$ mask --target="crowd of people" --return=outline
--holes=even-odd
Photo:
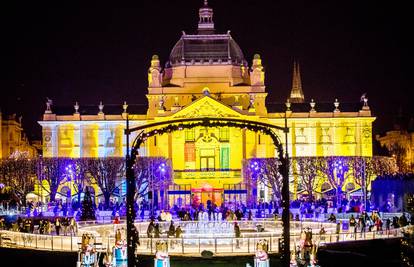
[[[382,233],[389,234],[391,229],[395,229],[409,225],[414,225],[414,216],[410,216],[409,221],[407,217],[404,213],[399,217],[397,216],[393,216],[392,219],[388,218],[381,218],[379,211],[372,211],[370,215],[365,211],[363,211],[355,216],[352,213],[348,219],[348,226],[349,224],[348,232],[351,233],[351,237],[356,237],[356,233],[360,233],[361,237],[365,232],[378,231]],[[338,225],[337,230],[338,235],[340,231],[340,224],[337,220],[336,216],[332,213],[327,220]],[[320,234],[326,233],[322,227]]]
[[[149,248],[151,247],[151,243],[150,239],[155,238],[160,238],[162,233],[160,227],[159,223],[157,221],[156,223],[154,219],[151,219],[147,228],[147,232],[146,233],[148,238],[150,238],[147,243],[147,247]],[[170,220],[170,225],[167,232],[166,230],[166,233],[168,238],[181,238],[182,236],[183,231],[180,225],[179,225],[175,228],[174,221]],[[175,244],[173,241],[170,245],[172,249],[173,248]]]
[[[40,217],[33,218],[27,217],[19,217],[14,221],[7,221],[4,216],[0,218],[0,230],[9,230],[18,232],[51,235],[77,235],[78,229],[77,223],[74,217],[50,217],[52,218]]]
[[[218,206],[209,202],[202,204],[198,204],[164,207],[164,210],[176,216],[182,220],[197,220],[200,211],[207,212],[210,220],[215,219],[214,216],[221,214],[221,218],[226,219],[240,219],[244,216],[258,218],[268,217],[272,215],[278,215],[281,207],[278,201],[259,201],[251,204],[247,207],[246,203],[238,202],[227,202]],[[348,200],[344,197],[339,203],[322,198],[317,200],[310,200],[306,198],[302,198],[291,201],[290,208],[293,210],[299,210],[302,217],[310,216],[317,217],[321,214],[327,214],[333,210],[337,213],[354,212],[359,212],[363,210],[367,210],[359,198],[352,198]],[[51,213],[55,216],[70,216],[79,217],[81,210],[81,205],[77,200],[70,203],[65,202],[60,199],[46,203],[30,201],[26,202],[26,216],[33,216],[31,217],[43,216],[46,211],[49,217]],[[111,198],[106,205],[103,201],[93,202],[92,207],[96,212],[103,211],[112,211],[112,217],[118,216],[122,217],[126,216],[126,209],[127,207],[125,198],[117,201]],[[156,203],[152,204],[146,200],[143,199],[133,205],[138,218],[142,220],[147,219],[162,210],[160,205]],[[251,209],[252,214],[248,215]]]

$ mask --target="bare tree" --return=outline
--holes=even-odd
[[[105,204],[104,205],[105,209],[108,209],[111,196],[117,187],[116,183],[120,178],[125,176],[125,159],[120,157],[107,157],[103,158],[87,158],[87,168],[91,175],[95,180],[101,190],[105,200]]]
[[[62,182],[65,178],[65,169],[72,159],[66,158],[40,158],[37,163],[37,168],[38,178],[41,185],[43,189],[49,192],[50,201],[55,201],[56,194],[59,187]],[[42,181],[47,181],[49,188],[44,188]]]
[[[319,157],[318,163],[318,167],[321,174],[323,174],[331,186],[336,190],[336,194],[337,204],[340,205],[342,199],[343,193],[342,189],[347,178],[350,174],[349,169],[349,157],[335,156],[330,156],[328,157]]]
[[[291,163],[290,165],[292,169],[291,174],[299,176],[299,183],[301,187],[306,191],[308,195],[310,200],[314,200],[314,193],[317,188],[318,184],[318,176],[320,169],[319,169],[321,158],[315,157],[296,157],[291,159]]]
[[[397,172],[398,168],[396,162],[394,158],[379,156],[372,157],[349,157],[349,166],[352,171],[352,174],[355,180],[355,183],[359,185],[363,191],[364,203],[366,205],[367,198],[372,181],[378,176],[381,176],[387,174],[393,174]]]
[[[273,199],[281,200],[282,180],[282,176],[279,172],[279,168],[280,162],[277,158],[252,158],[244,161],[243,168],[245,174],[246,182],[251,186],[255,188],[259,182],[272,190]]]
[[[142,197],[147,194],[149,190],[158,189],[162,189],[171,184],[172,174],[171,162],[163,157],[138,157],[135,162],[134,167],[135,178],[136,184],[136,190],[135,199]]]
[[[12,193],[17,199],[19,203],[17,203],[23,207],[26,203],[26,195],[34,190],[35,176],[35,166],[36,160],[31,159],[24,157],[19,157],[17,158],[3,159],[1,162],[1,173],[3,183],[10,188]]]
[[[75,159],[72,159],[70,164],[71,178],[74,183],[75,187],[74,186],[77,195],[77,199],[78,203],[81,203],[81,195],[85,189],[86,184],[88,180],[88,163],[87,159],[83,158],[79,158]]]

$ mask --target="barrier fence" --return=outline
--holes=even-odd
[[[270,232],[263,233],[243,233],[241,238],[227,237],[193,237],[169,238],[165,237],[157,238],[140,237],[140,243],[137,247],[136,254],[154,255],[157,241],[167,240],[168,244],[168,250],[170,255],[200,255],[203,250],[208,250],[217,255],[255,254],[256,245],[259,240],[266,240],[269,246],[269,253],[278,253],[281,235]],[[81,236],[67,236],[45,235],[33,234],[1,230],[0,233],[0,247],[26,248],[53,251],[71,251],[75,252],[79,251],[81,243]],[[313,233],[313,241],[320,245],[330,243],[365,240],[395,238],[402,237],[403,231],[414,231],[414,226],[406,226],[406,227],[382,231],[360,232],[344,232],[339,234],[331,233],[320,235],[317,233]],[[112,236],[95,236],[93,242],[97,251],[105,251],[112,248],[115,244],[115,238]],[[291,249],[300,244],[300,234],[293,234],[291,237]]]

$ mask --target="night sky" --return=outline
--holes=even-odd
[[[73,105],[76,100],[82,105],[98,105],[101,100],[106,104],[120,104],[125,100],[131,104],[146,104],[147,72],[152,54],[159,54],[163,66],[172,48],[181,35],[182,30],[192,34],[197,30],[198,10],[203,0],[182,0],[154,1],[135,1],[134,5],[119,7],[99,1],[93,6],[75,5],[58,7],[39,4],[33,5],[24,5],[2,8],[1,21],[3,77],[1,81],[1,94],[0,105],[3,113],[17,113],[23,115],[23,124],[30,139],[41,139],[41,129],[37,122],[41,117],[45,108],[46,97],[51,98],[56,106]],[[377,120],[374,124],[374,134],[392,128],[393,120],[400,108],[407,113],[412,113],[411,103],[413,96],[409,74],[412,70],[409,59],[412,54],[412,44],[408,40],[412,34],[411,22],[411,9],[407,6],[409,1],[397,1],[381,3],[377,1],[247,1],[209,0],[210,6],[214,8],[214,20],[217,31],[223,33],[230,29],[233,37],[240,46],[250,66],[254,53],[261,54],[265,68],[268,102],[284,102],[290,90],[294,57],[300,63],[304,94],[307,101],[313,98],[317,102],[333,102],[336,97],[341,102],[358,102],[362,93],[367,93],[370,106]]]

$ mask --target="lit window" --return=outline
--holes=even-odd
[[[211,171],[215,169],[215,153],[214,149],[201,149],[200,152],[200,169],[203,171]]]
[[[186,129],[185,132],[185,140],[186,142],[190,142],[195,140],[195,133],[194,129]]]
[[[220,141],[229,141],[229,128],[227,127],[224,127],[220,128]]]

